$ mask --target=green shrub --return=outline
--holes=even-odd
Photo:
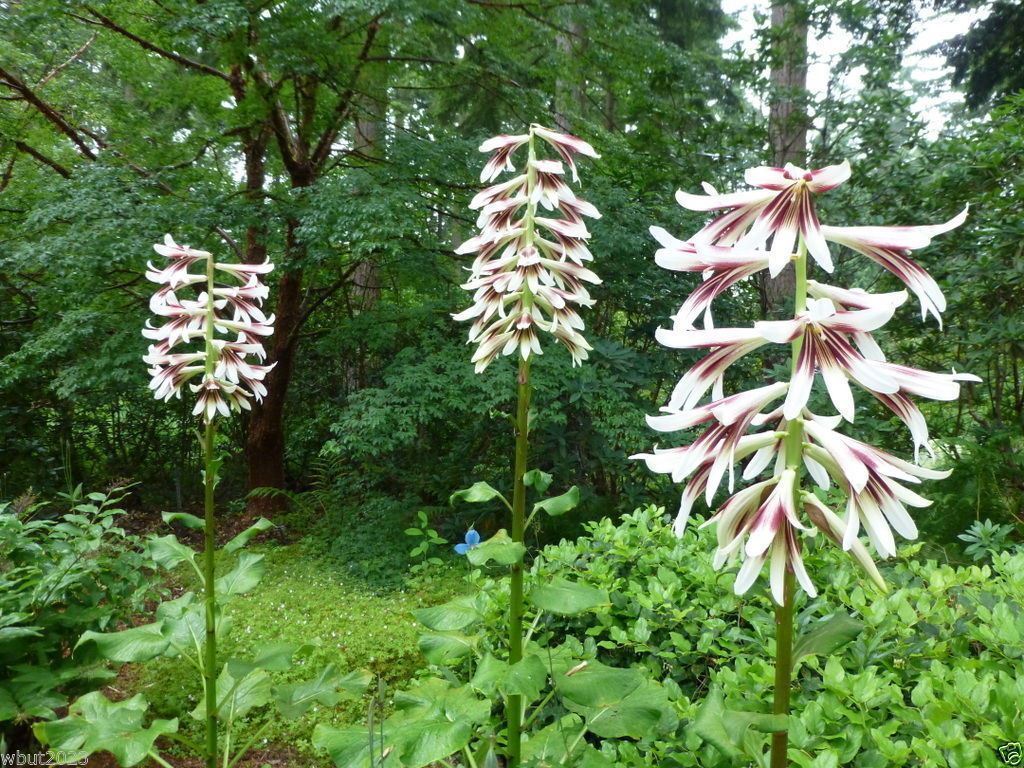
[[[997,553],[989,566],[952,567],[913,559],[920,546],[907,547],[905,558],[882,569],[891,589],[885,595],[862,579],[856,567],[832,547],[810,547],[807,565],[822,594],[798,604],[798,637],[809,634],[830,616],[847,614],[860,624],[856,638],[829,655],[806,654],[798,664],[793,700],[790,759],[801,768],[909,766],[1000,766],[999,746],[1020,739],[1024,680],[1024,554]],[[771,711],[774,645],[772,613],[763,585],[742,599],[732,594],[733,571],[712,569],[712,532],[691,526],[682,539],[676,539],[661,510],[650,507],[625,516],[618,525],[606,519],[586,525],[586,536],[545,548],[533,565],[533,579],[563,577],[609,591],[610,604],[578,616],[546,614],[535,635],[549,646],[564,637],[586,638],[585,644],[605,665],[642,667],[677,693],[673,702],[682,724],[673,738],[642,745],[623,740],[602,745],[617,766],[724,766],[752,764],[749,756],[735,762],[717,748],[695,720],[710,690],[719,690],[729,710],[766,713]],[[768,743],[766,734],[749,735],[756,749]],[[501,627],[499,622],[484,621],[484,627]],[[505,602],[495,594],[495,611]]]
[[[10,742],[24,737],[23,727],[31,720],[55,718],[55,710],[66,705],[69,697],[95,686],[97,681],[113,675],[105,667],[83,655],[71,653],[83,632],[111,628],[116,622],[138,608],[153,594],[150,575],[153,563],[144,553],[140,540],[115,524],[124,511],[119,507],[129,490],[120,486],[106,493],[81,494],[81,488],[65,499],[71,509],[64,514],[54,514],[55,505],[22,500],[0,503],[0,727]]]

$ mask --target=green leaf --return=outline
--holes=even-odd
[[[536,503],[533,508],[534,513],[540,510],[544,511],[551,516],[560,516],[573,509],[579,504],[580,498],[580,492],[577,486],[572,486],[567,492],[561,495],[543,500]]]
[[[185,562],[195,562],[196,552],[186,545],[181,543],[172,533],[164,536],[150,538],[147,543],[150,557],[161,567],[167,569],[172,569]]]
[[[340,768],[400,768],[399,754],[394,745],[394,732],[386,723],[383,729],[383,734],[375,727],[375,733],[371,735],[366,728],[356,727],[334,728],[319,723],[313,732],[312,741],[315,748],[328,752],[334,764]]]
[[[552,482],[552,475],[539,469],[534,469],[527,472],[523,475],[523,481],[526,486],[534,488],[539,493],[544,493],[550,486]]]
[[[418,647],[428,661],[433,664],[446,665],[470,655],[474,651],[476,639],[457,632],[434,632],[421,635],[418,642]]]
[[[421,768],[434,765],[438,762],[458,752],[468,745],[472,734],[471,723],[460,721],[453,722],[439,717],[429,719],[423,718],[414,718],[404,719],[397,716],[392,723],[400,737],[396,739],[400,754],[401,764],[407,768]]]
[[[450,504],[454,504],[457,500],[473,503],[487,502],[496,498],[500,499],[506,506],[510,508],[510,504],[502,494],[487,483],[482,481],[474,483],[470,488],[457,491],[450,496]]]
[[[301,646],[289,643],[277,643],[262,646],[257,649],[255,656],[252,660],[234,659],[229,660],[227,664],[230,673],[235,679],[239,679],[255,669],[261,669],[269,671],[284,671],[290,668],[292,657],[296,654],[314,647],[308,644]]]
[[[394,696],[395,707],[406,716],[417,715],[427,716],[433,713],[453,721],[464,721],[474,724],[482,723],[489,717],[491,710],[490,702],[480,697],[467,685],[454,686],[446,680],[435,678],[428,678],[407,689],[398,691]]]
[[[366,728],[332,728],[318,725],[313,736],[314,745],[329,752],[334,763],[341,768],[425,768],[445,759],[468,746],[474,726],[488,719],[491,709],[488,700],[479,698],[466,686],[455,688],[445,681],[433,678],[395,695],[395,704],[398,711],[371,734]]]
[[[526,551],[524,545],[511,539],[505,529],[501,529],[491,538],[468,551],[467,556],[472,565],[482,566],[492,561],[499,565],[508,566],[522,562]]]
[[[541,658],[534,653],[523,657],[520,661],[513,664],[509,667],[499,688],[505,696],[516,695],[521,695],[527,703],[535,701],[545,686],[548,676],[547,670]]]
[[[179,512],[169,513],[164,512],[161,516],[164,522],[169,525],[178,523],[190,529],[197,530],[204,528],[205,524],[203,519],[191,514]]]
[[[466,594],[444,604],[411,611],[414,617],[422,624],[429,629],[439,631],[463,630],[481,620],[482,616],[475,606],[475,596]]]
[[[582,668],[577,667],[567,673],[556,676],[556,686],[567,708],[584,716],[588,731],[603,738],[642,738],[648,734],[665,732],[675,728],[677,721],[665,690],[661,685],[648,679],[638,670],[613,668],[591,660]]]
[[[820,622],[811,630],[803,634],[795,644],[793,652],[794,661],[810,655],[818,655],[827,656],[853,640],[863,631],[864,626],[862,622],[844,613],[836,613]]]
[[[608,605],[610,600],[607,591],[567,580],[560,577],[555,577],[546,582],[535,585],[529,593],[528,600],[538,609],[564,615],[575,615],[603,605]]]
[[[75,651],[85,645],[92,644],[99,655],[108,660],[123,663],[149,661],[162,655],[168,650],[169,642],[164,633],[164,626],[162,620],[157,622],[112,633],[85,632],[75,646]]]
[[[491,713],[491,705],[487,700],[480,698],[467,686],[454,687],[446,681],[433,678],[424,681],[412,688],[397,693],[395,697],[396,714],[387,720],[387,725],[395,731],[395,747],[400,753],[401,764],[407,768],[421,768],[432,765],[459,751],[469,743],[474,725],[484,722]]]
[[[494,696],[507,675],[509,666],[507,662],[498,659],[488,652],[479,663],[470,682],[472,687],[487,696]]]
[[[569,745],[579,743],[579,739],[586,731],[581,718],[575,714],[568,714],[535,733],[529,734],[523,744],[522,750],[524,762],[532,766],[540,766],[544,768],[567,765],[575,765],[575,762],[569,762]]]
[[[574,667],[564,674],[557,675],[555,681],[558,691],[565,699],[583,707],[599,707],[622,700],[638,688],[644,681],[643,674],[633,669],[622,669],[607,666],[597,661],[588,661]]]
[[[217,678],[217,692],[218,696],[217,711],[219,719],[226,720],[244,717],[249,711],[267,705],[271,700],[271,679],[265,671],[257,669],[237,678],[232,675],[228,665],[225,665]],[[204,720],[206,716],[205,697],[189,714],[198,721]]]
[[[0,643],[22,639],[26,637],[45,637],[40,631],[41,627],[25,626],[8,626],[0,629]]]
[[[343,675],[332,665],[327,665],[315,679],[304,682],[284,685],[275,689],[273,693],[277,706],[283,717],[293,720],[305,713],[309,708],[318,703],[327,706],[334,706],[345,696],[358,696],[363,692],[372,680],[372,675],[364,670],[355,670]]]
[[[320,725],[314,731],[313,742],[316,747],[327,750],[336,766],[343,768],[421,768],[434,765],[468,746],[472,733],[472,726],[469,722],[450,721],[435,713],[428,716],[420,715],[412,716],[398,715],[388,719],[381,730],[375,729],[373,736],[364,728],[348,728],[336,729]],[[371,740],[374,746],[370,749]]]
[[[715,684],[709,692],[689,729],[702,739],[712,745],[730,759],[736,761],[741,760],[745,755],[750,756],[747,746],[747,734],[751,730],[767,733],[786,731],[789,719],[784,715],[773,715],[753,713],[726,709],[721,687]]]
[[[182,649],[190,649],[195,653],[199,653],[205,640],[205,606],[197,600],[195,593],[188,592],[177,598],[160,604],[156,611],[156,618],[163,624],[162,633],[170,645],[164,655],[169,656],[177,655],[176,647]]]
[[[32,729],[37,739],[53,751],[78,752],[90,755],[100,752],[110,752],[121,766],[133,766],[145,760],[157,739],[163,735],[177,732],[178,720],[154,720],[147,728],[143,724],[148,705],[141,694],[122,702],[111,702],[98,692],[92,692],[80,698],[71,705],[68,716],[60,720],[35,724]]]
[[[259,533],[272,529],[274,525],[272,522],[264,518],[260,518],[251,526],[234,537],[224,545],[224,550],[230,553],[234,553],[246,546],[249,540]]]
[[[242,552],[239,556],[236,565],[232,571],[216,580],[216,592],[223,595],[237,595],[250,591],[256,587],[262,579],[265,570],[264,555],[246,552]]]
[[[20,708],[17,702],[9,690],[5,687],[0,687],[0,722],[13,720],[20,714]]]

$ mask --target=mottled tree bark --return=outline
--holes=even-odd
[[[771,49],[769,135],[773,163],[780,168],[790,162],[802,167],[807,163],[807,136],[809,120],[807,112],[808,24],[807,7],[799,0],[775,0],[771,10]],[[773,317],[783,310],[788,308],[794,293],[794,272],[792,266],[788,266],[774,281],[762,272],[759,285],[762,308],[766,316]]]
[[[574,111],[581,115],[586,109],[586,94],[585,85],[577,78],[563,74],[556,78],[554,100],[554,120],[556,130],[572,134],[570,114]],[[566,32],[561,32],[557,35],[556,42],[559,52],[566,62],[572,61],[573,57],[579,55],[586,47],[585,29],[582,23],[572,18],[566,25]]]

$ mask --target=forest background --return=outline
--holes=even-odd
[[[949,299],[941,334],[908,308],[886,334],[894,358],[922,368],[971,371],[983,378],[955,404],[924,404],[940,462],[957,470],[930,492],[937,503],[920,518],[928,545],[945,548],[975,520],[1024,521],[1022,477],[1024,224],[1021,214],[1024,10],[1016,2],[856,0],[725,7],[715,0],[588,0],[584,2],[477,0],[340,0],[322,3],[252,0],[34,0],[0,5],[0,499],[136,480],[135,505],[148,509],[189,510],[199,500],[198,448],[188,401],[165,408],[148,391],[141,328],[147,316],[146,263],[165,231],[182,241],[252,263],[272,258],[271,307],[277,317],[266,401],[229,426],[223,491],[235,514],[273,516],[301,494],[315,493],[368,522],[384,507],[408,518],[426,508],[449,539],[474,524],[486,534],[500,525],[446,505],[449,494],[477,479],[503,477],[511,451],[512,374],[508,359],[474,375],[462,329],[449,316],[463,307],[466,259],[452,251],[470,233],[481,138],[538,121],[584,136],[603,153],[585,176],[585,194],[605,215],[593,228],[597,305],[586,317],[593,359],[575,370],[552,347],[535,367],[534,464],[584,492],[579,509],[533,533],[542,542],[578,532],[580,522],[654,503],[675,507],[677,491],[627,458],[652,442],[642,416],[653,412],[694,355],[657,348],[653,338],[697,278],[669,274],[654,265],[650,223],[681,233],[697,231],[702,217],[677,208],[672,193],[708,182],[727,190],[748,166],[791,162],[816,167],[850,159],[856,180],[822,199],[823,217],[836,224],[944,222],[970,202],[969,222],[919,255]],[[718,324],[739,327],[776,310],[784,296],[750,281],[719,303]],[[879,408],[858,417],[859,437],[905,455],[910,446],[898,423]],[[838,283],[894,290],[891,275],[840,256]],[[751,360],[737,369],[740,388],[771,374]]]

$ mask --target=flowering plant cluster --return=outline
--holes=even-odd
[[[745,594],[768,561],[772,595],[778,604],[786,603],[785,574],[792,573],[811,597],[817,592],[802,563],[800,535],[813,526],[852,554],[880,586],[885,587],[867,548],[858,536],[863,530],[877,556],[895,555],[895,533],[912,540],[918,531],[907,509],[930,504],[908,486],[949,474],[910,463],[839,432],[842,421],[854,422],[856,408],[851,381],[888,407],[910,430],[916,463],[922,447],[929,450],[926,420],[910,396],[949,401],[958,397],[960,381],[979,381],[970,374],[925,372],[889,362],[872,336],[908,297],[906,291],[876,294],[806,279],[806,253],[826,272],[834,271],[829,243],[846,246],[864,255],[900,278],[920,301],[923,317],[930,313],[938,319],[946,304],[935,280],[909,258],[912,251],[928,245],[933,237],[961,225],[967,210],[942,225],[908,227],[823,227],[816,213],[815,198],[850,178],[848,163],[811,171],[794,167],[749,169],[745,179],[754,190],[721,194],[705,183],[705,196],[678,192],[677,201],[686,209],[716,212],[716,217],[687,241],[678,240],[657,226],[650,230],[661,246],[655,261],[668,270],[702,273],[703,280],[675,315],[672,327],[657,330],[657,340],[670,348],[707,350],[707,354],[678,382],[662,415],[649,417],[650,427],[667,433],[701,426],[705,431],[691,444],[640,454],[651,470],[685,484],[675,530],[681,534],[695,502],[702,494],[710,507],[727,474],[730,495],[706,524],[717,524],[716,566],[741,559],[734,591]],[[791,262],[796,272],[795,313],[791,320],[756,322],[752,328],[715,328],[711,315],[712,301],[739,281],[766,269],[773,279]],[[792,379],[726,396],[723,380],[726,369],[740,358],[769,343],[793,345]],[[841,516],[798,482],[804,468],[821,490],[836,484],[848,500]],[[810,407],[813,384],[819,376],[837,415],[814,413]],[[741,479],[755,482],[740,490],[735,489],[736,463],[744,460]],[[711,402],[701,403],[710,389]],[[702,329],[694,325],[703,316]]]
[[[481,232],[458,247],[456,254],[476,254],[469,280],[461,287],[473,292],[473,305],[453,318],[459,321],[473,320],[468,341],[479,345],[473,357],[477,372],[483,371],[496,356],[517,353],[525,360],[542,352],[538,331],[549,333],[569,350],[575,365],[586,359],[591,347],[581,333],[585,325],[574,307],[589,307],[593,303],[584,284],[599,284],[599,277],[583,264],[593,259],[586,242],[591,237],[583,217],[600,218],[595,206],[577,197],[565,180],[566,165],[575,182],[579,182],[574,155],[599,156],[589,143],[533,124],[527,134],[497,136],[484,142],[479,150],[492,153],[481,174],[481,182],[492,182],[504,171],[514,172],[513,155],[521,146],[529,147],[525,171],[479,192],[470,203],[471,210],[479,210],[477,225]],[[562,160],[538,158],[535,137],[544,140]],[[538,204],[547,211],[561,213],[559,218],[537,215]]]
[[[250,410],[250,399],[260,401],[267,391],[262,381],[273,366],[260,364],[267,357],[261,340],[273,333],[274,315],[266,316],[261,307],[269,289],[259,279],[274,267],[269,261],[260,264],[217,263],[211,253],[177,244],[168,233],[163,244],[155,244],[154,250],[169,260],[167,267],[159,268],[150,263],[146,278],[163,286],[150,299],[151,312],[166,322],[155,328],[148,322],[142,333],[153,342],[143,360],[150,365],[151,387],[156,398],[166,401],[181,396],[182,385],[201,375],[200,383],[190,383],[190,389],[198,396],[193,412],[209,423],[218,414],[227,417],[231,411]],[[188,345],[196,340],[203,342],[199,348],[184,352],[171,351],[180,345]],[[194,287],[199,291],[195,299],[179,298],[179,291]],[[217,281],[218,275],[230,281],[226,283]],[[194,265],[199,271],[189,271]]]

